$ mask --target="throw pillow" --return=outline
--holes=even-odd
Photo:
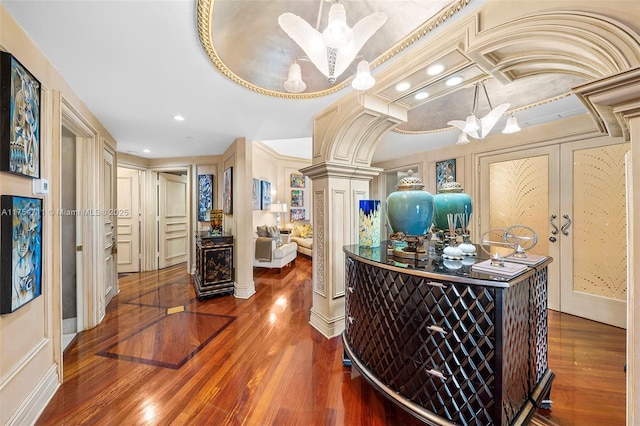
[[[270,235],[267,229],[267,225],[257,226],[257,232],[259,237],[269,237]]]
[[[267,229],[269,235],[276,243],[276,247],[281,247],[283,244],[280,234],[279,230],[274,226],[268,226]]]
[[[312,236],[312,225],[310,224],[304,224],[302,225],[297,225],[296,228],[298,235],[303,238],[311,238]]]

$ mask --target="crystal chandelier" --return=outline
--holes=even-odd
[[[278,23],[290,38],[294,40],[320,72],[327,77],[330,84],[334,84],[336,80],[351,64],[363,46],[368,40],[387,20],[386,14],[378,12],[364,17],[351,28],[346,23],[346,11],[343,5],[336,1],[331,5],[328,16],[328,25],[322,33],[318,30],[320,19],[315,29],[303,19],[291,13],[285,13],[279,16]],[[305,90],[306,86],[302,80],[299,64],[294,62],[290,67],[289,78],[284,85],[285,90],[294,93],[299,93]],[[358,73],[354,81],[353,87],[359,90],[365,90],[373,86],[375,82],[369,71],[369,63],[362,60],[358,65]],[[319,19],[322,13],[323,0],[320,0]]]

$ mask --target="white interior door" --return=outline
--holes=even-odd
[[[103,210],[99,216],[103,219],[104,251],[104,259],[105,267],[104,271],[105,309],[117,291],[117,272],[116,263],[114,255],[117,238],[115,234],[115,210],[116,204],[115,199],[116,193],[114,184],[116,175],[115,173],[114,154],[109,148],[105,147],[103,151],[103,173],[102,177],[103,193]]]
[[[117,197],[118,215],[117,232],[118,248],[117,265],[118,273],[129,272],[140,272],[140,172],[137,170],[118,167],[117,186]]]
[[[608,137],[588,140],[484,157],[480,158],[480,200],[487,201],[481,203],[481,233],[493,228],[504,228],[518,224],[529,226],[537,232],[539,241],[533,252],[553,257],[554,261],[549,268],[549,308],[615,326],[626,328],[626,206],[624,157],[630,146]]]
[[[159,230],[158,253],[158,264],[160,269],[187,261],[188,245],[188,176],[165,173],[158,173],[158,225]]]

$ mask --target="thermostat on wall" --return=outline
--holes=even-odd
[[[33,194],[36,195],[45,195],[49,193],[49,184],[47,179],[34,179],[33,182]]]

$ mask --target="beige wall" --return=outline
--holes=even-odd
[[[60,254],[60,217],[54,214],[43,216],[43,260],[42,295],[13,313],[0,316],[0,424],[30,424],[37,418],[57,388],[62,379],[61,321]],[[0,6],[0,49],[12,53],[42,84],[41,115],[41,177],[49,179],[50,185],[50,194],[44,197],[43,206],[46,211],[54,211],[60,207],[60,151],[62,102],[71,107],[79,118],[95,131],[95,146],[91,147],[91,158],[83,158],[89,164],[97,164],[102,154],[102,143],[116,147],[114,139],[94,116],[1,5]],[[0,194],[32,196],[31,179],[2,173],[0,177]],[[99,197],[88,197],[92,208],[100,208]],[[87,226],[98,229],[100,218],[95,217]],[[93,179],[100,183],[99,167],[95,167]],[[104,245],[99,241],[85,241],[97,247]]]

